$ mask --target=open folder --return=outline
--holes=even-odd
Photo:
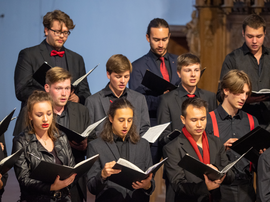
[[[233,162],[229,164],[220,171],[216,170],[209,166],[203,163],[197,159],[187,154],[182,158],[178,165],[184,169],[188,171],[198,177],[204,180],[204,174],[207,175],[208,178],[213,181],[216,180],[221,179],[231,168],[247,154],[252,148],[250,148],[241,156],[236,160]]]
[[[99,64],[97,65],[87,73],[72,83],[72,87],[75,88],[79,85],[80,82],[84,79],[93,71],[99,66]]]
[[[11,155],[9,156],[4,158],[2,157],[4,157],[4,154],[1,148],[0,150],[0,154],[1,158],[3,158],[2,160],[0,162],[0,172],[2,175],[9,171],[14,165],[19,158],[22,152],[24,151],[22,147],[21,149],[17,151]]]
[[[171,122],[163,124],[161,124],[156,126],[150,127],[147,131],[147,132],[141,137],[145,139],[150,143],[154,143],[161,134],[168,126]]]
[[[11,121],[12,120],[14,119],[12,117],[16,109],[17,108],[14,108],[11,113],[4,118],[0,123],[0,135],[4,134],[6,132]]]
[[[260,149],[269,148],[270,146],[270,133],[266,130],[259,126],[257,127],[236,141],[234,142],[230,148],[239,154],[242,155],[248,148],[253,147],[253,149],[244,157],[247,159],[256,165],[257,165],[258,159],[260,154],[259,153]]]
[[[130,190],[133,190],[132,185],[133,182],[140,181],[146,179],[150,174],[151,173],[155,174],[158,169],[162,166],[167,159],[168,158],[166,158],[160,162],[148,168],[145,172],[132,163],[124,159],[120,158],[119,159],[114,166],[113,169],[120,169],[121,171],[120,173],[111,175],[108,179],[109,180],[126,188]]]
[[[102,122],[104,121],[106,117],[105,117],[100,120],[88,126],[83,133],[80,134],[74,131],[69,129],[62,125],[57,123],[56,125],[58,129],[65,133],[70,141],[74,141],[78,143],[82,142],[85,138],[87,138],[92,131]]]
[[[44,62],[39,68],[33,75],[33,77],[40,85],[44,87],[44,86],[46,83],[46,75],[47,71],[51,69],[52,67],[47,63],[49,62],[44,61]],[[71,89],[74,89],[79,85],[81,81],[87,77],[99,64],[97,65],[92,69],[84,75],[79,78],[74,82],[73,82],[71,87],[73,88]]]
[[[92,166],[97,159],[99,158],[99,154],[80,162],[73,167],[70,167],[65,165],[61,165],[40,160],[40,162],[38,166],[34,169],[33,170],[30,175],[30,178],[38,180],[44,182],[49,183],[53,183],[58,175],[60,176],[60,180],[62,180],[66,179],[72,175],[72,174],[76,173],[76,179],[80,178],[82,175],[89,171]],[[31,153],[28,154],[32,156],[39,159],[39,157],[37,157]]]

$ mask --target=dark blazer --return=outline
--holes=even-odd
[[[159,76],[162,77],[162,75],[160,71],[160,66],[159,68],[151,55],[151,51],[150,50],[147,54],[133,62],[132,64],[133,68],[133,70],[130,76],[129,84],[129,88],[138,92],[142,93],[146,98],[149,110],[150,111],[154,110],[155,111],[157,110],[158,104],[158,97],[152,96],[153,92],[152,92],[147,88],[141,84],[142,81],[145,73],[147,69]],[[170,82],[175,85],[179,84],[180,79],[177,74],[177,55],[169,54],[169,58],[171,70],[172,74]]]
[[[168,159],[165,163],[164,168],[166,177],[168,180],[169,187],[167,187],[166,200],[168,202],[176,201],[186,202],[209,201],[209,194],[211,193],[213,201],[217,201],[220,196],[219,189],[214,190],[209,192],[205,183],[205,182],[196,176],[178,166],[178,164],[185,155],[187,153],[199,160],[193,148],[190,143],[182,133],[181,135],[163,147],[163,151],[164,157],[168,157]],[[217,137],[213,136],[207,136],[209,145],[210,157],[210,163],[216,166],[221,171],[229,162],[226,155],[224,146]],[[234,179],[234,174],[232,170],[228,171],[224,180],[222,184],[231,184]]]
[[[142,189],[131,191],[106,179],[104,181],[101,177],[101,172],[107,162],[116,161],[121,158],[116,145],[114,142],[110,143],[103,141],[100,137],[95,140],[90,142],[88,145],[87,153],[87,157],[91,157],[99,153],[99,159],[95,162],[93,166],[88,173],[88,180],[87,184],[89,191],[93,194],[97,196],[95,201],[110,202],[114,201],[121,202],[123,201],[128,202],[134,201],[135,202],[147,202],[155,187],[154,178],[151,182],[152,185],[151,190],[146,191]],[[149,143],[145,139],[141,139],[135,144],[129,142],[128,149],[129,147],[129,161],[137,166],[144,171],[148,169],[152,165],[152,161],[150,152]]]
[[[131,103],[135,109],[135,122],[137,129],[137,133],[141,135],[142,135],[149,129],[150,125],[150,123],[148,111],[147,104],[145,99],[144,96],[139,93],[128,88],[126,88],[127,96],[127,100],[131,102]],[[85,106],[88,108],[89,112],[90,120],[91,124],[96,122],[103,118],[107,115],[110,106],[110,102],[109,97],[105,96],[104,91],[104,89],[88,97],[85,102]],[[96,135],[99,136],[102,130],[103,130],[104,122],[98,126],[95,130]]]
[[[160,97],[160,101],[157,113],[157,120],[158,124],[161,124],[171,122],[171,124],[166,128],[162,134],[159,139],[159,143],[162,145],[166,144],[169,140],[168,141],[167,135],[175,129],[181,130],[184,125],[183,124],[180,118],[180,117],[182,113],[182,104],[188,97],[187,98],[187,93],[180,83],[180,86],[176,89],[168,93],[163,95]],[[217,107],[217,103],[215,93],[201,89],[197,88],[195,93],[196,97],[198,97],[208,102],[209,107],[208,108],[209,112],[213,110]]]
[[[28,98],[34,90],[44,90],[44,86],[42,86],[36,81],[32,77],[33,73],[46,61],[51,65],[51,58],[47,48],[44,40],[42,43],[36,46],[28,48],[21,50],[19,54],[18,59],[15,70],[14,80],[15,84],[15,91],[17,99],[21,101],[23,107]],[[68,71],[70,72],[74,81],[82,76],[86,73],[84,61],[82,57],[78,54],[70,50],[65,48],[65,52]],[[76,95],[80,98],[80,102],[83,103],[90,94],[91,96],[87,80],[88,79],[84,79],[78,86],[77,90],[75,91]]]

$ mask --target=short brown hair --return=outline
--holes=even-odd
[[[113,142],[113,137],[112,124],[109,119],[109,117],[114,118],[115,114],[117,109],[130,108],[133,112],[133,121],[130,129],[128,132],[130,139],[131,142],[135,144],[136,143],[139,141],[140,137],[137,133],[136,131],[136,127],[134,123],[135,119],[134,108],[132,104],[127,100],[124,98],[120,98],[116,100],[115,100],[110,106],[108,113],[108,117],[106,118],[104,128],[100,135],[102,139],[106,142]]]
[[[54,20],[55,22],[55,20],[60,22],[62,27],[63,22],[69,30],[70,30],[74,29],[75,25],[73,24],[73,20],[65,13],[59,10],[55,10],[51,12],[48,12],[43,18],[43,22],[44,28],[46,28],[50,29],[52,26]]]
[[[266,29],[266,23],[264,19],[260,16],[256,14],[251,14],[253,15],[250,15],[244,19],[243,25],[242,25],[244,33],[245,33],[246,26],[248,26],[254,29],[259,29],[257,28],[263,27],[264,33]]]
[[[37,103],[44,102],[48,102],[51,104],[52,110],[52,116],[54,116],[53,109],[53,101],[49,94],[43,91],[39,91],[35,90],[30,96],[27,101],[27,110],[26,117],[25,117],[27,129],[29,134],[35,134],[36,132],[33,126],[32,122],[29,117],[29,114],[31,114],[33,110],[33,106]],[[54,134],[59,134],[57,127],[56,128],[54,117],[53,119],[50,127],[48,130],[48,135],[53,141],[56,140]]]
[[[206,115],[208,112],[208,103],[204,100],[203,100],[200,98],[189,98],[185,100],[182,104],[182,117],[183,115],[186,119],[187,112],[186,111],[188,106],[191,105],[195,108],[198,108],[199,109],[203,107],[206,109]]]
[[[51,68],[51,69],[47,71],[46,76],[46,84],[49,84],[50,85],[60,81],[64,81],[64,80],[68,79],[72,80],[72,77],[70,73],[66,70],[60,67],[55,67]]]
[[[166,20],[159,18],[153,18],[155,19],[151,20],[147,28],[147,35],[150,36],[151,30],[151,28],[168,28],[169,30],[169,34],[170,32],[170,30],[169,25]]]
[[[226,74],[224,76],[220,82],[221,94],[221,98],[223,102],[225,96],[224,91],[222,90],[227,89],[231,92],[229,93],[237,94],[242,92],[244,87],[244,84],[247,84],[249,88],[249,95],[251,94],[252,88],[252,84],[248,76],[244,71],[235,69],[230,71]]]
[[[186,54],[179,55],[177,59],[177,71],[180,72],[183,66],[187,66],[195,64],[200,64],[200,60],[199,57],[198,57],[195,55],[190,53],[186,53]]]
[[[111,56],[107,62],[106,65],[106,70],[111,74],[113,72],[118,73],[122,73],[126,71],[130,71],[131,74],[132,70],[132,65],[128,58],[125,56],[121,54],[116,54],[112,56]]]

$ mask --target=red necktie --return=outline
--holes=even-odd
[[[160,66],[160,70],[163,77],[163,78],[169,82],[170,82],[170,80],[169,76],[168,71],[165,64],[164,57],[160,57],[161,62]]]
[[[195,96],[195,94],[188,94],[186,95],[190,98],[194,98]]]
[[[59,55],[57,56],[63,57],[63,56],[65,52],[66,51],[60,51],[52,50],[50,54],[50,56],[54,56]]]

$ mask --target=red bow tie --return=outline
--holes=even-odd
[[[66,51],[60,51],[52,50],[50,54],[50,56],[54,56],[59,55],[57,56],[63,57],[63,56],[65,52]]]
[[[195,96],[195,94],[188,94],[186,95],[190,98],[194,98]]]

